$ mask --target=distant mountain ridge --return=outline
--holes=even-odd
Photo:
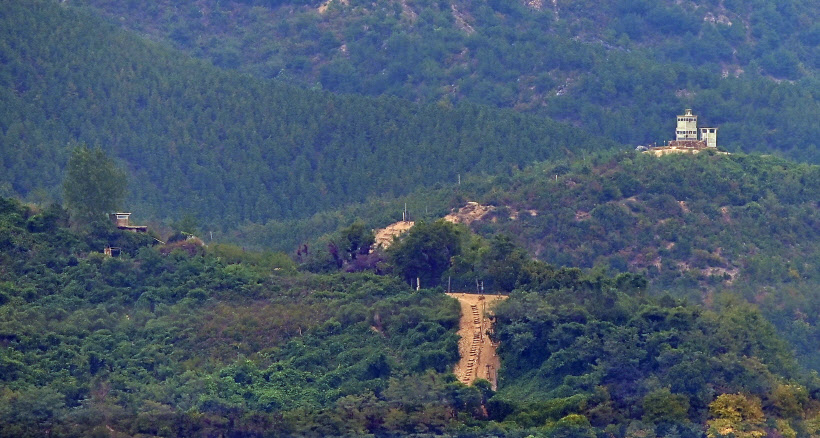
[[[525,2],[491,0],[430,2],[407,0],[353,1],[241,1],[228,4],[214,0],[153,3],[150,7],[111,0],[74,0],[123,25],[225,68],[342,93],[390,95],[425,103],[470,101],[553,117],[622,143],[643,144],[663,141],[669,115],[689,106],[720,128],[725,147],[735,151],[779,152],[802,161],[820,162],[817,149],[820,85],[817,74],[820,63],[820,5],[810,0],[699,1],[647,0]]]
[[[77,142],[100,146],[127,168],[130,175],[129,209],[143,217],[166,221],[189,214],[219,231],[244,223],[302,217],[350,202],[362,202],[374,195],[402,195],[421,185],[454,182],[459,174],[509,172],[533,162],[580,151],[612,148],[619,142],[650,142],[668,138],[674,114],[693,106],[708,124],[720,127],[719,144],[728,150],[776,150],[800,160],[818,162],[816,138],[820,138],[818,84],[808,69],[802,78],[778,84],[763,76],[720,79],[718,72],[687,64],[650,62],[646,52],[611,50],[599,44],[568,39],[558,22],[543,14],[543,22],[529,22],[535,15],[514,8],[501,12],[481,2],[472,8],[457,6],[458,14],[471,12],[477,33],[466,39],[448,31],[450,20],[436,21],[454,12],[419,9],[410,23],[395,21],[359,4],[343,13],[331,7],[326,18],[344,23],[347,15],[374,20],[349,22],[352,42],[343,44],[351,61],[369,62],[367,71],[350,70],[342,76],[378,85],[374,89],[321,86],[339,92],[402,96],[425,104],[418,105],[388,96],[372,99],[307,90],[282,83],[298,79],[289,72],[272,83],[182,57],[153,41],[140,40],[92,17],[75,2],[3,2],[0,89],[0,140],[3,146],[1,192],[43,202],[60,198],[59,186],[69,147]],[[281,3],[257,3],[251,10],[236,2],[232,20],[245,13],[296,9],[279,23],[285,29],[320,29],[313,4],[303,16],[299,7]],[[576,129],[544,119],[470,104],[475,101],[527,111],[527,105],[505,104],[492,96],[511,96],[535,86],[535,103],[540,90],[556,95],[531,108],[532,112],[572,122]],[[425,80],[413,69],[423,67],[434,73],[435,60],[458,60],[452,72],[475,78],[477,83],[434,74]],[[436,91],[424,97],[413,90],[440,90],[423,84],[444,78],[456,87],[443,95]],[[371,52],[367,42],[383,44],[402,65],[382,65],[380,50]],[[518,20],[545,31],[520,34],[503,30]],[[139,11],[162,15],[167,3],[150,3]],[[410,33],[397,33],[393,25],[409,26]],[[109,2],[106,7],[125,7],[127,3]],[[343,77],[327,69],[324,78]],[[301,28],[288,20],[307,19]],[[175,11],[190,9],[183,2]]]

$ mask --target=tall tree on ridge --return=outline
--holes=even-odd
[[[126,173],[121,169],[99,148],[90,148],[85,145],[79,145],[73,149],[67,168],[63,184],[65,201],[73,222],[79,225],[85,225],[102,218],[105,213],[114,211],[121,205],[126,193]]]

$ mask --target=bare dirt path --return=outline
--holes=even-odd
[[[491,330],[492,306],[496,301],[506,299],[508,296],[498,295],[485,295],[461,293],[449,293],[448,295],[458,300],[461,306],[460,328],[458,333],[461,337],[459,344],[460,361],[456,364],[454,372],[460,381],[468,385],[477,379],[484,379],[490,382],[493,389],[497,389],[497,373],[500,365],[500,361],[496,353],[496,346],[490,340],[486,333]]]

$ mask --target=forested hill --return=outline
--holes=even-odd
[[[305,242],[359,218],[378,228],[399,219],[403,202],[409,205],[411,217],[433,221],[471,200],[494,208],[490,214],[470,225],[481,234],[503,233],[513,237],[535,257],[560,266],[607,266],[615,272],[645,271],[656,290],[677,290],[694,296],[721,285],[747,288],[751,298],[756,287],[789,283],[793,287],[820,283],[820,244],[816,241],[820,212],[820,167],[768,156],[708,154],[656,157],[642,153],[593,154],[580,160],[543,162],[511,175],[486,178],[465,178],[462,184],[434,190],[424,190],[393,202],[382,201],[362,204],[334,212],[326,212],[300,223],[276,223],[247,227],[236,238],[246,244],[291,251],[301,242],[290,238],[299,234]]]
[[[400,219],[403,205],[408,205],[411,218],[432,221],[464,206],[467,201],[476,201],[493,209],[490,214],[470,224],[477,233],[490,235],[499,232],[512,236],[539,259],[561,266],[589,267],[604,265],[615,271],[646,271],[659,289],[698,287],[751,276],[755,281],[801,279],[819,280],[816,259],[820,249],[816,237],[820,216],[820,167],[768,156],[711,154],[656,156],[634,152],[592,154],[578,160],[542,162],[510,175],[465,178],[462,184],[423,190],[394,201],[383,200],[349,206],[341,210],[324,212],[306,221],[248,226],[236,238],[244,244],[291,251],[300,243],[285,234],[298,230],[305,242],[346,225],[358,217],[376,229]]]
[[[800,353],[805,364],[820,369],[820,322],[819,318],[820,262],[820,167],[769,157],[737,155],[681,155],[658,158],[644,154],[625,154],[565,164],[545,164],[511,179],[501,177],[488,184],[476,200],[499,207],[496,213],[472,226],[485,233],[508,233],[542,260],[560,265],[588,267],[607,265],[611,271],[645,272],[654,291],[710,304],[732,293],[758,306]]]
[[[665,289],[679,284],[690,287],[714,274],[713,282],[741,278],[762,267],[753,261],[776,264],[762,269],[777,278],[787,279],[789,267],[801,272],[795,280],[816,274],[818,267],[814,261],[819,249],[816,234],[820,213],[817,202],[820,197],[820,167],[792,162],[769,156],[705,154],[657,157],[640,153],[591,156],[585,161],[540,164],[513,177],[492,177],[476,200],[498,207],[494,213],[475,224],[476,228],[494,232],[502,231],[515,236],[539,258],[560,265],[586,267],[606,263],[615,271],[644,270]]]
[[[237,237],[246,245],[260,244],[271,247],[288,242],[292,251],[298,243],[314,241],[317,234],[346,226],[358,217],[376,229],[399,219],[405,201],[414,219],[435,220],[473,200],[493,208],[488,215],[470,225],[475,232],[488,237],[499,233],[507,235],[538,259],[559,266],[605,269],[611,272],[641,272],[647,276],[650,293],[667,294],[712,306],[730,294],[760,306],[764,315],[774,323],[782,335],[792,342],[804,364],[820,370],[820,306],[820,242],[817,237],[820,226],[820,167],[771,157],[736,154],[677,155],[661,157],[632,152],[589,156],[581,160],[542,163],[510,176],[465,179],[461,185],[423,191],[394,202],[367,203],[335,212],[323,213],[303,222],[272,222],[264,226],[248,226]],[[489,290],[495,290],[494,282],[485,273],[469,272],[452,277],[469,285],[481,278]],[[508,269],[514,285],[518,274]]]
[[[0,129],[2,146],[0,186],[4,191],[42,202],[59,198],[62,172],[72,145],[78,142],[100,147],[128,169],[130,194],[127,208],[143,218],[161,219],[189,214],[212,227],[231,227],[243,222],[302,216],[351,201],[360,201],[373,194],[405,193],[424,184],[456,180],[461,172],[505,172],[533,161],[581,149],[606,148],[615,144],[548,120],[475,105],[417,105],[394,98],[337,96],[223,71],[108,25],[84,12],[50,0],[1,2],[0,9]]]
[[[240,1],[228,2],[213,0],[157,1],[150,4],[109,0],[71,0],[66,3],[86,5],[120,25],[206,59],[220,67],[344,93],[397,96],[420,102],[452,102],[465,100],[555,117],[626,144],[643,144],[667,140],[674,125],[673,115],[686,107],[695,108],[705,122],[720,127],[720,143],[732,151],[781,151],[798,160],[820,163],[817,147],[820,91],[820,3],[812,0],[692,1],[660,0],[557,0],[473,0],[424,1],[420,0],[321,1],[317,0]]]
[[[667,297],[656,299],[646,294],[641,275],[610,276],[526,260],[527,281],[498,309],[495,338],[501,341],[501,387],[496,394],[485,380],[468,387],[458,382],[450,370],[457,359],[459,305],[440,288],[414,290],[393,274],[357,273],[312,274],[300,271],[284,254],[249,253],[236,247],[181,240],[160,245],[149,235],[118,230],[105,221],[79,233],[68,228],[67,212],[56,206],[41,209],[0,197],[0,436],[20,438],[48,436],[82,437],[301,436],[421,436],[526,437],[665,436],[700,437],[729,429],[770,436],[810,436],[820,431],[820,380],[804,371],[757,310],[741,303],[724,302],[714,311]],[[409,233],[429,238],[401,243],[400,248],[435,243],[428,237],[475,240],[465,229],[443,222]],[[523,260],[504,256],[509,240],[495,238],[480,258],[496,268],[512,266]],[[429,259],[387,261],[395,268],[425,265]],[[105,256],[99,249],[111,245],[123,250],[115,257]],[[490,269],[503,276],[506,270]]]

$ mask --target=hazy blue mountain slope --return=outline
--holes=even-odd
[[[375,99],[318,92],[217,69],[161,46],[120,31],[79,10],[52,1],[12,2],[0,4],[0,63],[0,129],[2,145],[2,190],[37,200],[57,199],[68,149],[77,141],[100,147],[122,163],[129,173],[129,207],[143,217],[161,219],[189,214],[214,227],[231,227],[243,222],[302,216],[376,194],[401,194],[425,184],[456,180],[459,173],[504,171],[571,150],[609,148],[615,144],[548,120],[475,105],[418,105],[390,97]]]

